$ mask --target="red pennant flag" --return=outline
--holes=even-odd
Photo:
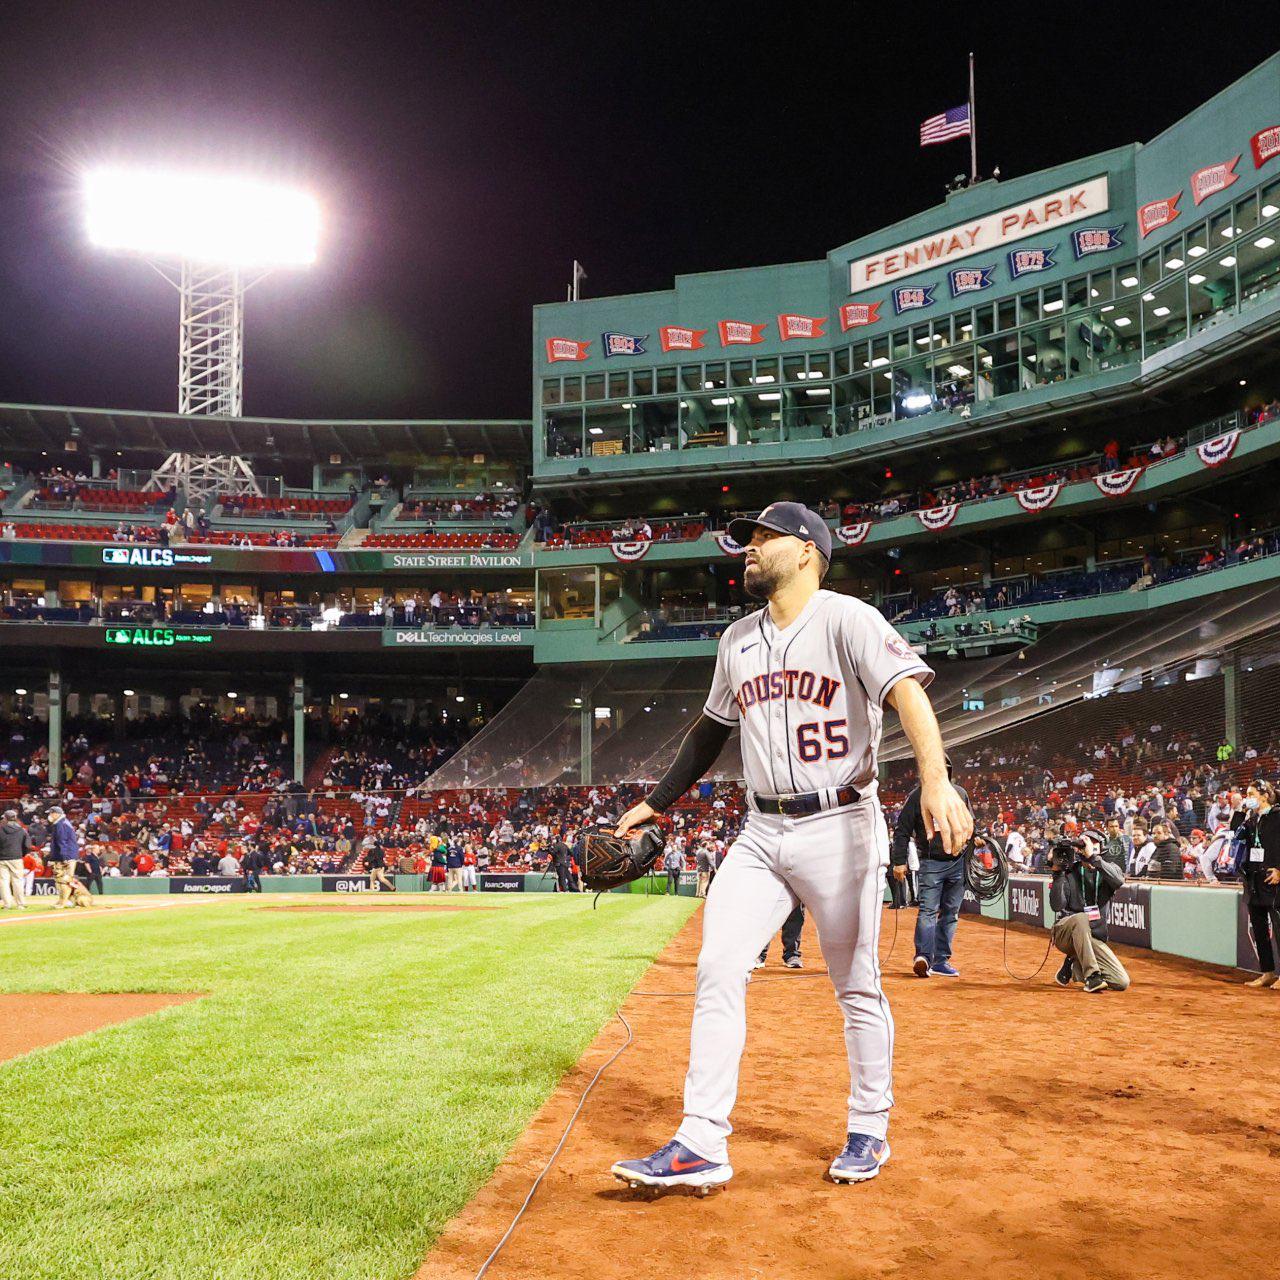
[[[777,320],[780,337],[785,341],[796,339],[810,339],[824,336],[824,327],[827,321],[826,317],[813,317],[790,313],[783,313],[778,316]]]
[[[702,349],[704,345],[702,339],[708,330],[669,325],[659,327],[661,348],[664,352],[677,351],[692,351]]]
[[[1137,215],[1141,237],[1145,238],[1149,233],[1175,220],[1182,212],[1176,207],[1183,193],[1180,191],[1170,198],[1156,200],[1139,207]]]
[[[1280,125],[1275,125],[1267,128],[1254,135],[1251,140],[1251,148],[1256,168],[1259,168],[1269,160],[1280,154]]]
[[[852,328],[868,325],[878,322],[880,318],[879,309],[882,302],[873,303],[847,303],[841,306],[839,315],[842,331],[847,331]]]
[[[1190,181],[1194,201],[1197,206],[1211,196],[1230,187],[1239,179],[1234,170],[1242,156],[1238,155],[1230,161],[1208,166],[1193,173]]]
[[[765,325],[731,320],[723,320],[718,323],[721,345],[725,347],[732,345],[752,345],[762,341],[762,335]]]
[[[546,340],[546,358],[549,363],[564,361],[582,361],[588,358],[588,348],[591,344],[590,341],[581,341],[570,339],[553,337]]]

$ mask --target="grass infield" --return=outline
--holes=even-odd
[[[639,977],[696,907],[695,899],[614,895],[592,912],[590,897],[477,895],[466,902],[497,909],[480,912],[321,914],[262,911],[263,899],[202,901],[165,909],[0,927],[0,991],[203,991],[205,999],[0,1064],[0,1193],[6,1205],[0,1230],[0,1276],[12,1280],[99,1276],[122,1280],[389,1280],[412,1275],[443,1226],[473,1195]]]

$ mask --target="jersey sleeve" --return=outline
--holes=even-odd
[[[724,725],[736,726],[739,720],[739,708],[727,672],[727,646],[722,642],[718,647],[717,655],[712,684],[703,708],[703,714]]]
[[[933,671],[888,622],[878,610],[870,606],[856,609],[846,609],[842,619],[843,639],[853,663],[854,668],[869,700],[876,705],[882,705],[887,694],[898,681],[908,676],[914,676],[926,688],[933,678]]]

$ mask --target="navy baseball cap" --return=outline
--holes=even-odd
[[[738,518],[730,522],[727,533],[742,547],[748,544],[756,527],[761,527],[797,537],[804,541],[812,541],[829,564],[832,557],[831,532],[824,519],[800,503],[783,501],[770,504],[754,519]]]

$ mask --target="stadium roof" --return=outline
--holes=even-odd
[[[0,403],[0,454],[15,456],[66,451],[68,442],[76,441],[76,451],[87,455],[144,452],[149,454],[179,452],[233,455],[262,460],[285,459],[327,462],[331,455],[340,455],[342,463],[409,462],[416,456],[447,454],[466,455],[483,454],[492,458],[529,459],[531,452],[531,423],[526,420],[308,420],[206,417],[164,413]]]

